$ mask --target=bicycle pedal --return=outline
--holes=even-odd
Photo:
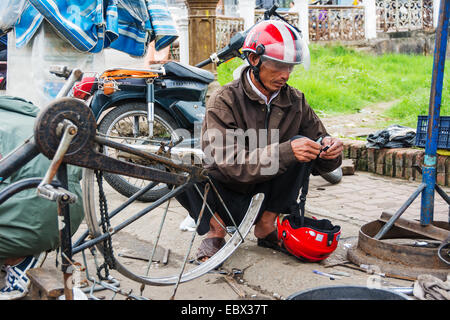
[[[46,185],[39,186],[37,189],[37,194],[41,197],[51,201],[70,203],[71,204],[76,202],[78,197],[74,194],[63,188],[59,187],[55,187],[49,184],[44,184]]]

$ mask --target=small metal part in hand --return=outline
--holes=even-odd
[[[319,151],[318,158],[322,152],[325,152],[331,147],[328,145],[326,146]]]

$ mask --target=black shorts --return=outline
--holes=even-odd
[[[247,211],[253,196],[258,193],[264,193],[265,196],[256,221],[257,222],[264,211],[268,211],[280,214],[287,214],[292,206],[297,203],[299,193],[305,178],[305,164],[301,163],[296,163],[288,168],[285,172],[277,176],[270,180],[254,185],[251,192],[244,194],[233,191],[224,184],[215,179],[211,179],[232,216],[238,227]],[[211,186],[206,200],[209,207],[206,207],[199,225],[198,234],[203,235],[209,231],[209,222],[212,216],[211,211],[217,213],[224,222],[226,226],[232,226],[233,222],[229,215]],[[202,207],[203,201],[193,184],[184,192],[176,198],[184,208],[188,211],[190,215],[196,222]],[[196,185],[203,196],[206,182],[196,184]]]

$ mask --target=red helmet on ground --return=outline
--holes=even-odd
[[[242,50],[244,52],[252,52],[266,58],[285,63],[294,65],[304,63],[306,57],[309,56],[309,52],[299,32],[291,26],[283,21],[273,20],[266,20],[259,23],[252,28],[246,37]]]
[[[278,238],[282,241],[285,248],[293,255],[300,259],[315,262],[326,259],[337,247],[340,235],[340,226],[333,226],[331,222],[327,219],[317,220],[305,217],[303,227],[301,224],[301,220],[300,216],[294,215],[289,215],[283,218],[282,223],[277,217],[278,233]]]

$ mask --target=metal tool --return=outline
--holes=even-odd
[[[341,279],[341,278],[342,277],[338,276],[331,274],[323,272],[317,270],[313,270],[313,273],[329,278],[330,280]]]

